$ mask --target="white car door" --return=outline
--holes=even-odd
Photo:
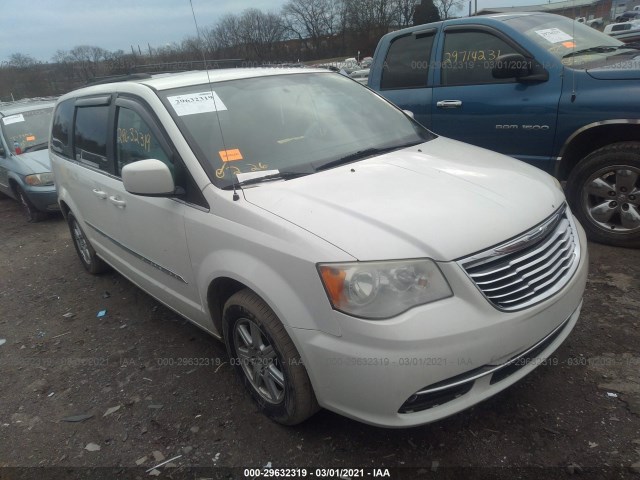
[[[122,250],[122,271],[148,292],[182,314],[194,320],[202,317],[202,303],[196,286],[188,250],[184,222],[184,210],[189,207],[184,195],[179,197],[155,197],[135,195],[125,191],[122,181],[118,180],[117,191],[109,192],[109,199],[122,216],[117,240]],[[149,113],[140,103],[129,98],[117,98],[115,108],[115,147],[114,156],[116,177],[120,176],[121,169],[127,164],[143,159],[154,158],[165,162],[172,172],[177,187],[185,192],[195,186],[177,156],[173,153],[167,138]]]

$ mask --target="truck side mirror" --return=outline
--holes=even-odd
[[[530,74],[531,60],[527,60],[522,54],[512,53],[514,54],[507,54],[497,57],[495,61],[495,65],[492,70],[493,77],[498,79],[515,78],[519,78]]]
[[[494,78],[501,79],[515,78],[518,82],[524,83],[533,82],[543,82],[548,80],[549,76],[548,72],[537,62],[533,59],[525,58],[523,55],[516,53],[502,55],[496,58],[494,66],[492,70],[492,75]]]

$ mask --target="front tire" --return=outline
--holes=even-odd
[[[98,257],[75,217],[72,213],[69,213],[67,217],[69,227],[74,245],[77,253],[83,265],[88,272],[94,274],[101,273],[109,269],[108,265]]]
[[[314,414],[319,408],[308,375],[298,352],[279,319],[264,301],[250,290],[246,289],[233,294],[226,303],[223,312],[223,330],[226,346],[233,366],[245,387],[249,391],[263,413],[278,423],[285,425],[294,425],[302,422]]]
[[[567,194],[573,210],[585,229],[590,240],[601,243],[624,247],[640,247],[640,142],[620,142],[599,149],[589,155],[572,170],[567,182]]]

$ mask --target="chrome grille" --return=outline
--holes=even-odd
[[[555,294],[567,283],[577,268],[580,256],[580,246],[574,222],[565,205],[542,223],[514,239],[485,251],[463,259],[458,262],[483,294],[495,307],[507,311],[519,310],[539,302]]]

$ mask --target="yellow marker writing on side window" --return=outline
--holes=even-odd
[[[219,154],[223,162],[228,162],[242,160],[243,158],[241,153],[239,149],[226,149],[228,150],[223,150],[219,151]]]
[[[24,139],[27,141],[35,141],[36,137],[32,135],[33,136],[28,136]]]

